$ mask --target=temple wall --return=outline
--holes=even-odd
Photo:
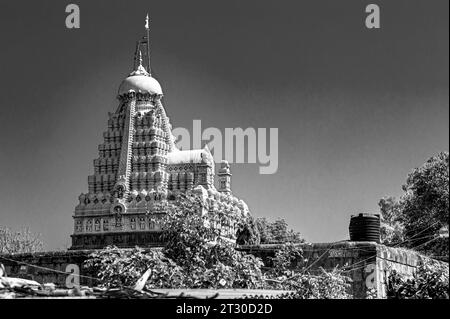
[[[83,262],[87,259],[89,255],[94,250],[80,250],[78,251],[45,252],[41,253],[5,255],[0,255],[0,261],[5,267],[6,273],[8,277],[22,278],[34,280],[40,283],[53,283],[61,287],[73,288],[76,284],[92,286],[96,284],[94,280],[88,278],[96,275],[87,272],[81,267]]]
[[[417,267],[427,258],[415,252],[397,248],[391,248],[371,242],[339,242],[333,243],[300,244],[304,252],[304,256],[308,261],[298,260],[295,266],[299,268],[308,267],[310,272],[319,272],[321,267],[329,271],[337,266],[347,266],[348,276],[352,279],[351,292],[354,298],[366,298],[368,291],[374,291],[378,298],[386,298],[385,281],[390,271],[394,269],[403,274],[412,275]],[[94,250],[79,250],[75,251],[49,252],[30,254],[6,255],[0,256],[0,263],[5,265],[7,275],[11,277],[20,277],[35,280],[41,283],[52,283],[71,288],[74,284],[89,285],[95,285],[96,281],[87,277],[96,277],[82,268],[82,264]],[[261,245],[257,246],[240,246],[238,249],[262,258],[267,268],[271,266],[270,260],[279,245]]]
[[[163,243],[161,239],[161,231],[129,231],[127,232],[121,232],[97,234],[76,234],[72,235],[72,245],[71,250],[97,249],[101,249],[108,246],[115,246],[121,248],[128,248],[137,246],[142,247],[148,247],[163,246]]]

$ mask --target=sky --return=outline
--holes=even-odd
[[[378,213],[378,200],[385,196],[398,196],[409,172],[439,152],[449,150],[449,21],[447,0],[345,1],[321,0],[287,1],[235,0],[149,1],[75,0],[71,2],[58,0],[22,1],[1,1],[0,13],[0,225],[16,228],[25,226],[42,235],[46,250],[68,249],[73,228],[72,216],[80,193],[87,192],[87,176],[93,173],[93,163],[107,126],[108,112],[114,112],[118,104],[116,96],[120,83],[131,71],[135,43],[144,33],[144,19],[147,12],[151,15],[152,68],[165,93],[163,103],[173,126],[191,129],[193,119],[201,120],[203,128],[279,128],[279,168],[274,175],[259,175],[259,164],[232,164],[232,191],[247,202],[253,215],[270,219],[283,218],[310,242],[329,242],[347,239],[350,216],[361,212]],[[381,29],[365,28],[365,7],[370,3],[377,3],[381,10]],[[81,29],[65,28],[65,6],[75,2],[81,9]]]

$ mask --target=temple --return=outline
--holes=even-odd
[[[212,213],[219,210],[228,214],[249,215],[247,204],[232,194],[230,165],[226,161],[222,161],[216,174],[214,158],[207,146],[198,150],[179,150],[176,145],[170,122],[162,103],[163,91],[159,83],[151,74],[150,60],[149,21],[147,16],[146,26],[147,36],[137,42],[132,72],[121,83],[118,90],[118,106],[115,112],[110,112],[107,129],[104,133],[104,142],[98,146],[99,157],[94,160],[94,174],[88,177],[88,192],[80,195],[74,214],[74,231],[71,249],[100,249],[110,245],[121,247],[129,247],[140,246],[144,247],[161,245],[160,230],[157,220],[165,212],[158,209],[158,202],[175,200],[176,196],[183,193],[190,192],[198,195]],[[224,235],[231,239],[235,238],[235,225],[222,225]]]

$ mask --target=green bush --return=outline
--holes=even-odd
[[[289,290],[293,292],[280,295],[277,297],[287,299],[350,299],[349,288],[350,278],[344,275],[341,269],[336,268],[331,271],[327,271],[322,268],[320,268],[318,273],[313,274],[308,272],[307,262],[304,258],[302,249],[293,243],[284,245],[275,253],[275,257],[271,259],[272,265],[271,269],[267,272],[267,288]]]
[[[148,269],[153,269],[146,285],[149,288],[165,288],[178,287],[182,288],[185,286],[184,279],[184,275],[181,268],[171,260],[165,257],[161,251],[150,250],[145,252],[139,248],[128,250],[110,246],[101,251],[93,253],[83,266],[96,274],[105,287],[112,287],[133,286],[137,281]]]
[[[389,274],[387,282],[387,297],[390,299],[449,299],[449,270],[448,265],[443,265],[435,263],[426,262],[419,266],[417,270],[412,277],[407,277],[398,273],[394,270]]]
[[[332,271],[326,271],[322,267],[319,274],[302,273],[300,272],[293,276],[288,282],[286,288],[294,290],[293,292],[280,295],[279,298],[288,299],[351,299],[351,296],[348,291],[350,279],[341,273],[343,271],[336,268]]]

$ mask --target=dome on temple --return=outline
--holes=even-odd
[[[162,89],[158,81],[152,77],[148,75],[131,75],[125,79],[120,85],[118,94],[121,95],[125,94],[131,91],[138,93],[148,93],[152,95],[162,95]]]
[[[119,88],[119,96],[127,93],[131,91],[137,93],[148,93],[152,95],[163,95],[161,86],[157,80],[150,76],[150,75],[142,65],[142,58],[140,58],[140,62],[138,67],[122,82]]]

